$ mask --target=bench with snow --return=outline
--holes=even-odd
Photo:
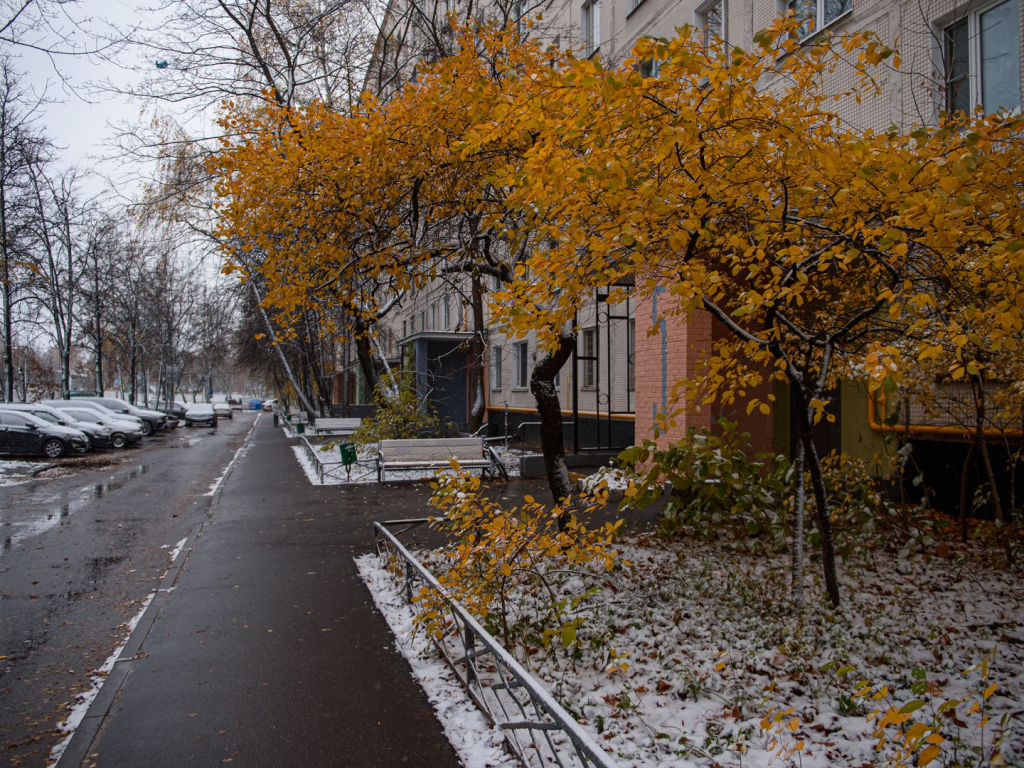
[[[317,418],[313,427],[313,433],[317,435],[333,435],[350,436],[361,424],[361,418]]]
[[[464,438],[433,438],[380,440],[378,446],[377,468],[379,483],[384,481],[388,470],[442,469],[449,468],[453,459],[464,469],[479,468],[507,478],[507,472],[492,450],[486,446],[483,439],[479,437]]]

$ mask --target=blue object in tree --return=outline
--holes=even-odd
[[[167,68],[168,64],[169,63],[165,60],[161,60],[156,62],[156,67],[159,69],[163,69]]]

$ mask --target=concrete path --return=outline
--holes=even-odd
[[[192,537],[143,619],[59,765],[116,766],[343,766],[352,768],[398,766],[441,768],[460,765],[426,698],[394,645],[394,639],[357,573],[352,556],[370,550],[373,519],[426,513],[427,488],[398,491],[405,504],[395,505],[394,488],[312,488],[297,465],[285,436],[266,418],[253,431],[250,448],[234,466],[214,502],[210,518]]]

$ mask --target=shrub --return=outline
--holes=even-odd
[[[459,471],[438,476],[430,503],[440,514],[432,520],[435,527],[450,534],[454,543],[440,551],[445,563],[438,579],[449,595],[473,613],[510,650],[540,647],[572,649],[579,646],[588,617],[587,602],[617,565],[617,554],[611,545],[621,525],[621,521],[591,528],[582,519],[596,507],[594,500],[579,500],[567,526],[560,532],[557,519],[568,511],[564,505],[547,508],[527,495],[522,506],[507,510],[483,494],[480,478]],[[420,608],[416,621],[435,635],[443,634],[444,614],[436,595],[425,589],[419,594]]]
[[[359,446],[374,444],[381,439],[392,439],[415,438],[425,434],[435,434],[441,431],[442,423],[429,401],[421,401],[414,389],[404,383],[399,388],[398,397],[389,397],[382,386],[374,396],[374,411],[372,416],[363,419],[361,425],[352,433],[352,442]]]
[[[721,434],[716,435],[705,429],[691,429],[684,438],[661,449],[651,439],[620,454],[619,462],[626,467],[648,467],[636,487],[627,488],[625,503],[643,507],[660,497],[666,481],[672,484],[673,497],[666,506],[661,528],[668,533],[677,533],[684,529],[694,529],[706,536],[738,525],[747,535],[760,535],[768,531],[781,536],[784,532],[784,512],[791,498],[790,463],[783,455],[751,452],[748,434],[737,432],[735,423],[722,419]]]

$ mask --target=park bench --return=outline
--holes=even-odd
[[[313,433],[317,435],[333,435],[350,436],[361,424],[361,418],[317,418],[313,427]]]
[[[493,471],[497,475],[507,479],[507,472],[491,448],[487,447],[481,437],[463,438],[430,438],[381,440],[378,444],[377,470],[379,483],[385,480],[387,470],[442,469],[450,467],[453,458],[464,469],[476,468]]]

